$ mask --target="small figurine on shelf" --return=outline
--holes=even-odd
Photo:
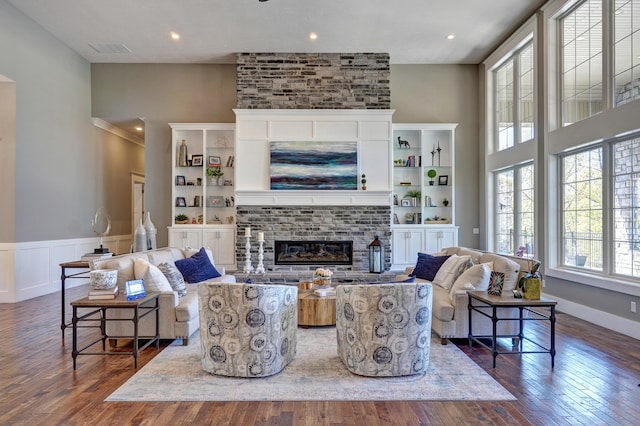
[[[193,224],[197,224],[197,221],[195,217],[192,217],[191,223]]]
[[[408,141],[404,140],[402,140],[400,136],[398,136],[398,140],[399,148],[406,147],[404,148],[409,148],[411,147]]]
[[[362,191],[367,189],[366,184],[367,180],[366,179],[366,175],[363,173],[361,176]]]

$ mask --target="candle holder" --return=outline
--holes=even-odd
[[[246,241],[245,247],[246,251],[246,257],[244,269],[244,273],[250,273],[254,271],[254,269],[251,264],[251,246],[250,241],[251,235],[245,235]]]
[[[264,259],[264,251],[263,247],[264,243],[263,239],[258,241],[259,245],[258,260],[258,264],[255,270],[256,273],[260,274],[264,274],[266,271],[264,267],[263,261]]]

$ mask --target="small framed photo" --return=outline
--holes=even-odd
[[[221,165],[221,157],[217,156],[208,156],[208,167],[220,167]]]
[[[177,197],[176,200],[176,206],[179,207],[186,207],[186,201],[184,197]]]
[[[410,207],[412,205],[412,201],[409,199],[402,199],[401,202],[401,206],[404,207]]]
[[[229,179],[225,180],[224,180],[223,184],[225,185],[223,186],[233,186],[233,181]]]
[[[444,186],[448,185],[448,175],[440,175],[438,178],[438,185],[440,185]]]
[[[185,176],[183,176],[179,175],[175,177],[176,183],[174,183],[178,186],[184,186],[185,184]]]
[[[197,155],[193,155],[192,158],[192,166],[196,167],[197,166],[202,166],[203,164],[203,155],[199,154]]]
[[[209,196],[207,200],[207,207],[225,207],[224,198],[221,196]]]

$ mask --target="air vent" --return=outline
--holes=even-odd
[[[131,50],[124,45],[120,43],[89,43],[89,46],[99,53],[103,54],[126,53],[131,53]]]

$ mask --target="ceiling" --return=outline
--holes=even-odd
[[[384,52],[389,53],[391,64],[478,64],[521,23],[546,0],[218,0],[7,0],[13,5],[91,63],[235,63],[235,52]],[[182,37],[177,41],[170,38],[172,30]],[[308,38],[310,32],[318,33],[315,42]],[[447,34],[455,34],[454,40],[447,40]]]

